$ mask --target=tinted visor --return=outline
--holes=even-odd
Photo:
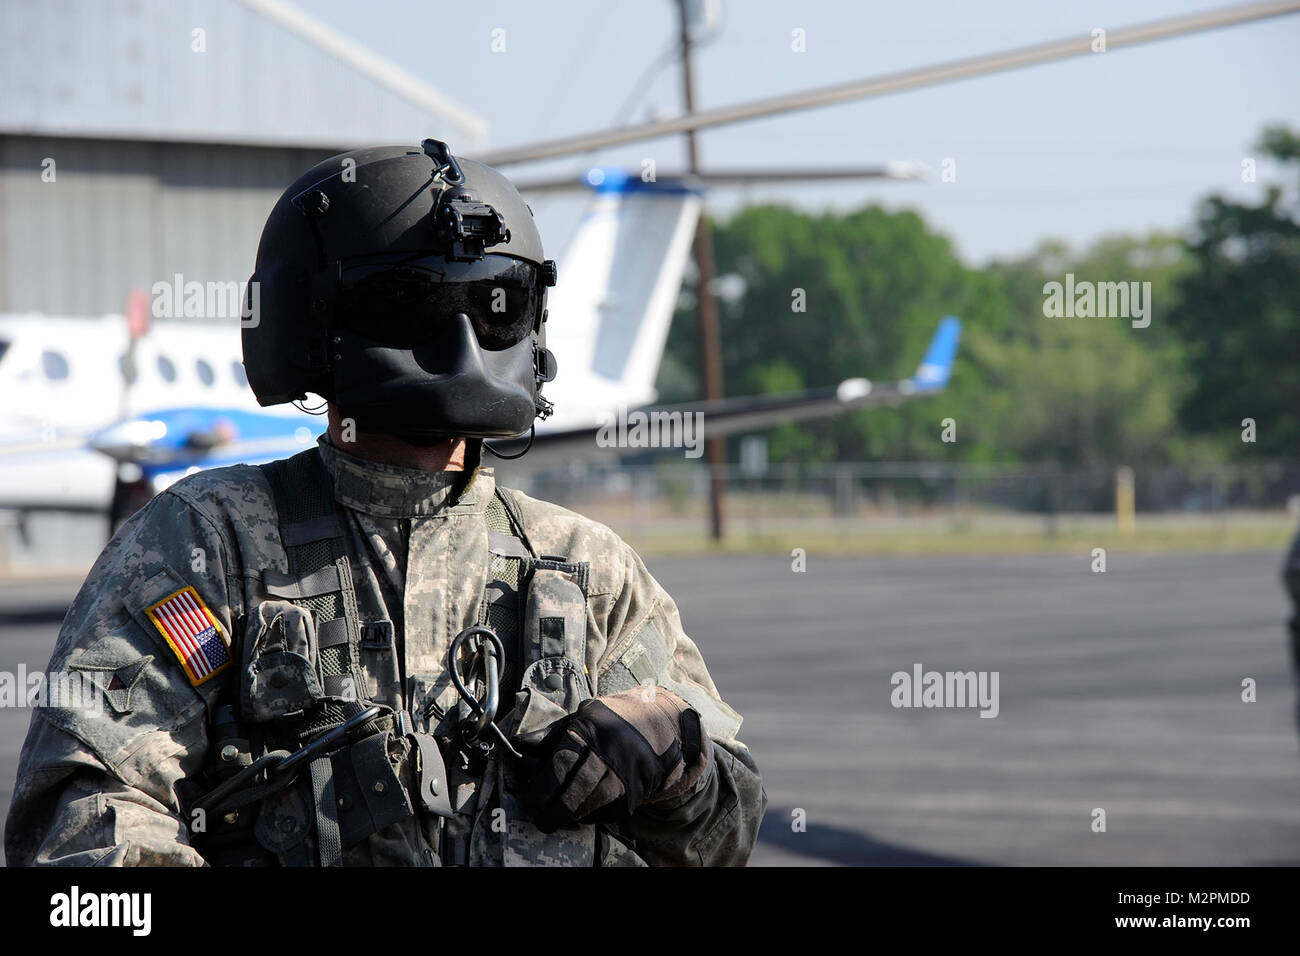
[[[437,254],[387,257],[344,265],[337,314],[340,325],[358,334],[393,347],[413,348],[436,339],[458,313],[467,314],[483,349],[497,351],[519,343],[539,322],[544,290],[535,264],[507,256],[490,254],[474,262],[452,262]]]

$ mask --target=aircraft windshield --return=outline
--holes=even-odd
[[[0,361],[1,363],[9,347],[10,343],[8,340],[0,339]]]

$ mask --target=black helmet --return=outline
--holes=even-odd
[[[303,399],[311,391],[331,401],[362,429],[424,442],[454,437],[500,438],[519,436],[550,409],[539,388],[554,377],[555,359],[544,346],[545,290],[556,282],[555,264],[545,257],[531,211],[509,180],[492,168],[451,155],[445,143],[426,139],[420,148],[393,146],[354,150],[319,163],[288,188],[270,214],[260,242],[243,332],[244,363],[253,392],[263,406]]]

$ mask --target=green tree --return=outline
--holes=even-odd
[[[846,215],[805,213],[785,207],[768,205],[748,208],[714,229],[719,273],[742,278],[744,294],[722,304],[723,363],[727,394],[789,391],[834,385],[849,377],[900,378],[912,372],[940,316],[953,312],[970,321],[997,321],[997,303],[978,293],[984,283],[960,262],[947,239],[931,231],[914,212],[891,213],[874,205]],[[932,457],[949,448],[938,442],[941,398],[917,400],[904,416],[890,410],[875,410],[777,428],[769,433],[772,459],[818,460],[917,457],[922,446]],[[673,385],[672,398],[689,398],[684,369],[695,369],[695,321],[688,311],[674,321],[660,385]]]
[[[1266,185],[1261,203],[1252,205],[1213,195],[1201,204],[1191,245],[1196,267],[1183,276],[1179,286],[1181,300],[1171,319],[1186,345],[1192,385],[1180,413],[1186,431],[1212,441],[1229,455],[1244,458],[1280,456],[1295,457],[1300,446],[1300,304],[1300,163],[1300,137],[1293,131],[1276,126],[1265,130],[1258,144],[1259,151],[1280,163],[1293,180],[1287,188],[1276,184]],[[1241,442],[1242,420],[1250,417],[1256,424],[1256,444]]]
[[[1157,463],[1177,456],[1180,444],[1176,409],[1186,389],[1181,344],[1161,310],[1175,298],[1178,278],[1189,268],[1189,260],[1178,237],[1157,233],[1144,237],[1105,237],[1079,255],[1058,241],[1044,241],[1027,257],[990,266],[986,272],[1001,288],[1008,310],[1001,330],[972,329],[964,345],[974,385],[963,392],[974,456],[1011,460],[1049,460],[1088,467]],[[1112,317],[1048,317],[1044,312],[1046,282],[1063,282],[1070,272],[1077,282],[1150,282],[1151,325],[1136,329],[1128,319]]]
[[[768,433],[772,460],[1056,460],[1071,464],[1143,463],[1171,456],[1178,445],[1177,408],[1184,389],[1180,341],[1167,324],[1136,330],[1124,319],[1055,319],[1044,316],[1044,284],[1069,272],[1093,281],[1151,281],[1153,301],[1167,304],[1189,262],[1179,239],[1166,235],[1104,238],[1080,257],[1059,242],[1045,242],[1027,257],[975,271],[962,264],[948,242],[912,212],[891,213],[874,206],[846,215],[812,215],[776,205],[749,208],[715,229],[719,272],[743,278],[744,293],[721,306],[727,394],[779,392],[831,385],[850,377],[901,378],[912,372],[938,319],[949,312],[962,317],[965,328],[952,383],[944,393],[901,405],[775,428]],[[694,397],[695,325],[693,313],[683,312],[673,326],[661,384],[671,386],[676,401]],[[950,417],[957,422],[957,443],[941,442],[941,421]],[[802,295],[806,313],[792,310]]]

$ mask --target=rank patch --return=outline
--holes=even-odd
[[[103,692],[113,710],[120,714],[131,714],[131,693],[144,674],[146,668],[154,659],[153,655],[148,655],[121,665],[85,663],[85,659],[89,654],[68,665],[69,670],[80,672]]]
[[[228,640],[217,621],[193,587],[185,587],[147,609],[149,618],[164,637],[182,665],[192,685],[197,686],[215,676],[231,663]]]

